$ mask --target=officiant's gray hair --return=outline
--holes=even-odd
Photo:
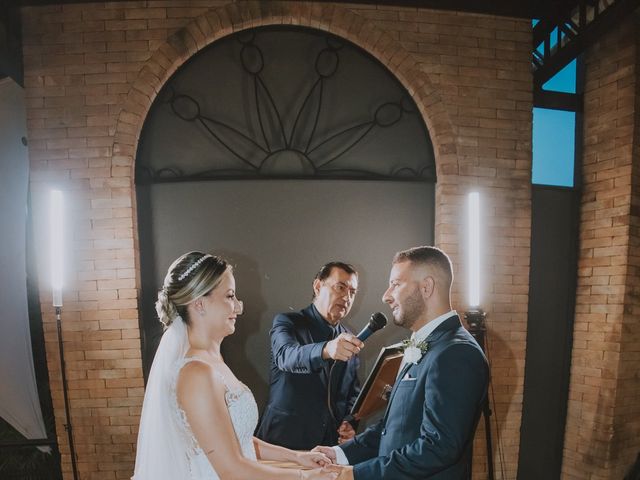
[[[162,288],[158,291],[158,299],[155,306],[160,320],[167,328],[175,318],[180,316],[188,326],[190,321],[187,310],[187,305],[197,299],[206,295],[218,286],[225,272],[232,269],[231,265],[223,258],[197,251],[192,251],[182,255],[171,264],[165,277]]]
[[[441,272],[445,288],[450,288],[453,281],[453,270],[452,263],[448,255],[439,248],[431,246],[420,246],[397,252],[392,261],[393,264],[399,263],[407,261],[417,265],[425,265],[429,267],[434,268]]]

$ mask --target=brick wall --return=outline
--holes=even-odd
[[[583,190],[580,235],[581,243],[573,351],[563,467],[563,479],[621,479],[640,449],[640,381],[637,374],[640,357],[640,331],[638,289],[638,209],[640,190],[638,174],[638,124],[639,120],[637,71],[638,63],[638,16],[633,16],[599,42],[586,56],[586,80],[584,106]]]
[[[132,472],[137,425],[143,393],[137,307],[139,275],[133,167],[136,146],[142,123],[155,94],[176,68],[205,45],[233,31],[258,25],[294,23],[330,31],[359,45],[387,65],[412,94],[423,115],[434,144],[438,177],[436,196],[436,243],[450,253],[459,270],[454,288],[456,308],[464,311],[465,193],[474,186],[483,193],[485,267],[483,306],[489,313],[489,354],[492,364],[498,430],[506,461],[497,478],[515,478],[521,414],[529,263],[531,127],[530,25],[527,21],[442,11],[361,5],[343,6],[306,2],[223,2],[194,0],[104,3],[23,8],[24,54],[32,186],[36,222],[43,223],[46,203],[45,192],[52,184],[61,187],[71,199],[70,221],[72,264],[64,311],[64,334],[75,441],[82,479],[128,478]],[[66,478],[70,478],[69,454],[62,426],[64,415],[55,343],[55,330],[48,297],[42,301],[52,391]],[[479,432],[474,452],[478,479],[485,475],[483,431]],[[42,279],[47,278],[44,263],[40,269]]]

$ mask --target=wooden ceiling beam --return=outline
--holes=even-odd
[[[536,89],[541,89],[544,84],[567,65],[594,44],[600,38],[640,6],[640,0],[612,0],[608,2],[599,2],[594,3],[590,0],[578,0],[572,11],[555,15],[540,21],[533,29],[533,54],[532,61],[534,68],[534,84]]]

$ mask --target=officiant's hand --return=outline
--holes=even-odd
[[[316,446],[310,451],[313,452],[317,452],[322,453],[325,455],[330,459],[332,463],[336,463],[336,454],[335,450],[331,447],[325,446]]]
[[[351,333],[342,333],[333,340],[327,342],[323,349],[322,354],[323,359],[330,359],[343,361],[347,361],[354,355],[359,353],[364,346],[364,343]]]
[[[331,459],[324,453],[319,451],[297,451],[296,454],[295,460],[299,465],[311,468],[315,468],[322,467],[329,465],[333,463]]]
[[[337,431],[339,436],[338,440],[338,444],[341,444],[347,441],[353,439],[356,433],[352,425],[348,421],[343,421]]]

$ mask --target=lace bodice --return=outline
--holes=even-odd
[[[225,399],[231,421],[243,455],[247,458],[256,460],[256,455],[253,443],[253,434],[258,421],[258,409],[254,398],[249,388],[242,384],[240,387],[232,387],[226,378],[215,369],[213,374],[226,386]],[[179,373],[183,366],[192,361],[206,362],[194,357],[186,357],[176,362],[175,368],[171,386],[172,401],[175,408],[175,419],[187,445],[187,453],[191,480],[218,480],[219,478],[193,434],[185,413],[178,404],[176,388]]]

